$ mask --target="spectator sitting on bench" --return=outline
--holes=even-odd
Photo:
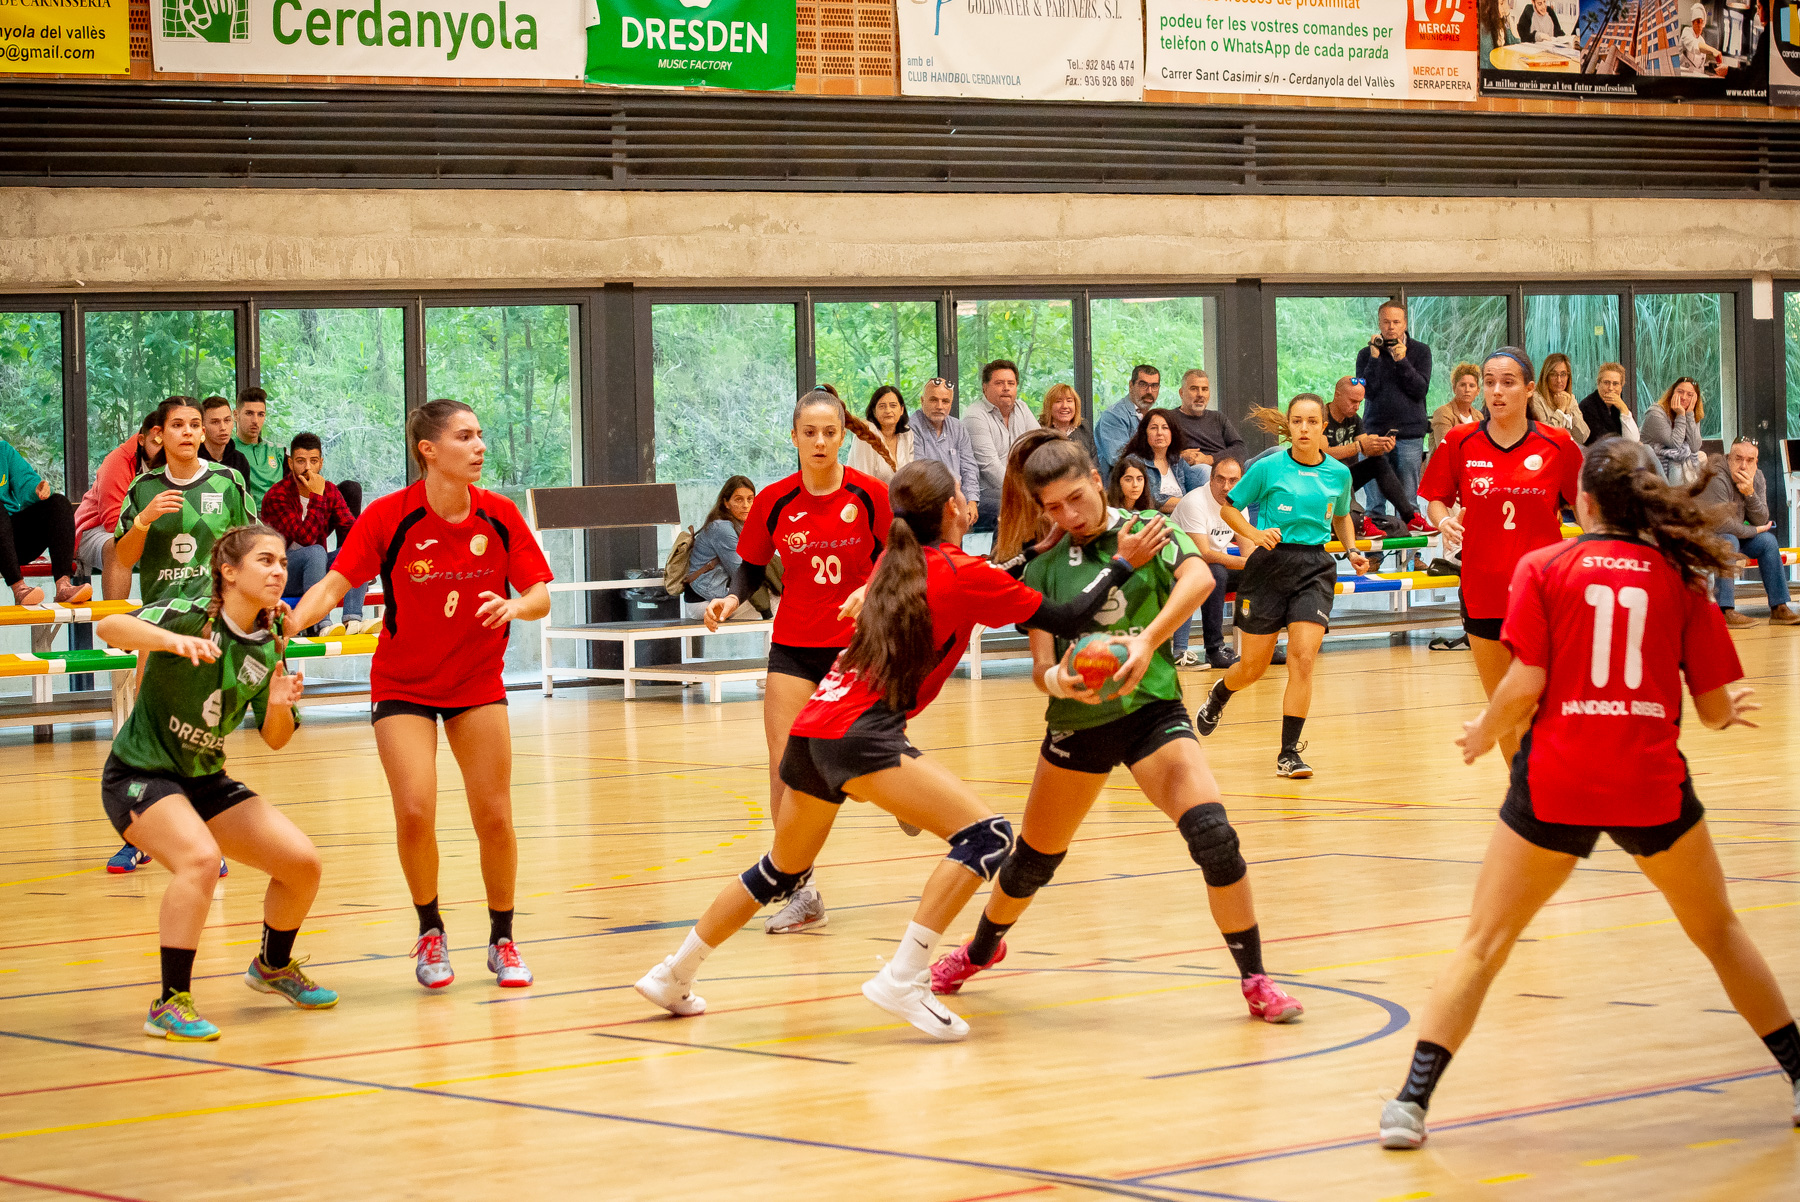
[[[285,592],[296,599],[325,577],[336,559],[337,551],[328,551],[324,544],[329,535],[336,532],[340,549],[355,520],[341,490],[323,477],[322,444],[317,435],[302,431],[291,440],[287,474],[269,489],[261,504],[261,519],[287,539],[289,583]],[[321,622],[310,633],[362,633],[364,585],[347,591],[342,602],[343,630]]]
[[[689,560],[691,576],[684,594],[690,601],[708,601],[721,598],[729,594],[741,560],[737,552],[738,540],[755,498],[755,485],[747,476],[736,475],[726,481],[693,542]],[[764,620],[772,617],[773,605],[769,583],[765,583],[748,601]],[[770,581],[778,581],[778,576],[770,571]]]
[[[243,476],[248,487],[251,475],[249,462],[233,441],[234,417],[231,402],[222,396],[213,395],[202,399],[201,408],[204,440],[200,452],[200,458],[234,468]]]
[[[128,599],[132,585],[132,569],[116,563],[114,534],[122,504],[133,480],[143,471],[160,465],[162,456],[159,410],[154,410],[141,422],[140,431],[107,455],[97,471],[95,481],[76,508],[74,521],[81,574],[90,578],[96,571],[102,574],[102,597],[108,600]]]
[[[1745,436],[1737,438],[1726,456],[1712,455],[1709,464],[1714,470],[1701,499],[1710,505],[1723,508],[1731,520],[1720,533],[1732,548],[1756,562],[1771,606],[1770,622],[1779,625],[1800,625],[1800,616],[1789,605],[1790,595],[1779,544],[1772,531],[1765,480],[1757,465],[1759,451],[1756,443]],[[1756,620],[1735,611],[1736,571],[1720,572],[1715,583],[1715,598],[1729,627],[1742,628],[1758,625]]]
[[[76,604],[88,600],[92,594],[91,584],[74,584],[75,523],[73,510],[66,496],[53,490],[10,443],[0,439],[0,576],[10,585],[17,605],[38,605],[44,600],[44,590],[23,579],[22,566],[48,550],[55,582],[54,599],[60,605]]]

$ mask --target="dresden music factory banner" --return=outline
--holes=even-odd
[[[709,86],[747,90],[793,90],[797,65],[797,17],[795,0],[585,0],[588,13],[586,78],[591,82],[637,86]]]
[[[0,0],[0,73],[129,74],[129,0]]]
[[[1143,17],[1140,0],[897,0],[902,94],[1032,100],[1136,101],[1142,99]]]
[[[1411,0],[1406,36],[1408,70],[1410,75],[1409,95],[1415,99],[1474,101],[1478,94],[1477,0]]]
[[[307,0],[151,0],[153,64],[160,71],[261,75],[390,76],[439,78],[580,79],[586,54],[580,0]]]
[[[1481,0],[1478,25],[1482,94],[1599,100],[1702,101],[1761,104],[1768,101],[1771,71],[1766,0]]]
[[[1146,0],[1147,43],[1145,87],[1185,92],[1404,98],[1414,95],[1406,48],[1410,26],[1407,0]]]

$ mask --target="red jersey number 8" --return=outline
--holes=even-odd
[[[1590,679],[1595,688],[1605,687],[1610,680],[1612,639],[1615,605],[1615,590],[1602,584],[1592,583],[1586,586],[1584,599],[1594,610],[1593,640],[1591,654]],[[1625,688],[1635,690],[1641,686],[1643,674],[1642,644],[1647,620],[1649,596],[1644,588],[1627,586],[1616,590],[1616,605],[1628,611],[1626,647],[1622,681]]]
[[[459,591],[453,590],[447,594],[443,613],[446,618],[453,617],[458,605],[459,599]]]
[[[822,584],[827,583],[836,584],[841,581],[842,573],[842,566],[839,557],[833,555],[823,559],[817,556],[812,557],[812,565],[815,569],[814,582]]]

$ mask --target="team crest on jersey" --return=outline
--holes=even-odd
[[[432,573],[432,562],[428,559],[421,558],[413,561],[406,567],[407,574],[414,583],[424,583]]]
[[[1470,492],[1473,497],[1485,497],[1489,492],[1493,483],[1491,477],[1474,477],[1469,482]]]
[[[809,536],[806,531],[798,531],[785,535],[782,539],[788,550],[797,554],[804,551],[808,544]]]
[[[1541,455],[1534,453],[1526,458],[1523,462],[1523,466],[1530,471],[1536,471],[1542,468],[1544,461]]]
[[[841,520],[847,523],[854,521],[856,514],[856,506],[852,503],[846,503],[840,513]]]
[[[487,535],[477,534],[471,538],[469,546],[470,553],[478,557],[484,555],[488,544]]]
[[[236,678],[246,686],[253,688],[259,687],[269,673],[268,668],[259,660],[247,658],[242,661]]]
[[[187,564],[193,559],[197,551],[197,542],[192,536],[186,533],[182,533],[175,536],[171,541],[169,549],[171,557],[181,564]]]
[[[224,498],[222,493],[200,493],[200,514],[219,514],[223,512],[223,502]]]
[[[215,689],[209,696],[202,707],[202,718],[208,727],[216,727],[220,724],[222,709],[222,690]]]

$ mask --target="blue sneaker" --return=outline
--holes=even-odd
[[[121,874],[133,872],[137,868],[150,862],[151,857],[127,842],[113,855],[106,861],[106,871],[111,874]]]
[[[200,1042],[217,1040],[221,1033],[215,1025],[199,1016],[195,1010],[191,993],[181,992],[151,1007],[143,1026],[144,1034],[177,1042]]]
[[[294,959],[282,969],[272,969],[263,964],[259,956],[253,960],[245,975],[246,985],[259,992],[277,994],[284,997],[297,1007],[304,1009],[324,1009],[335,1007],[340,997],[336,992],[319,986],[306,975],[301,967],[307,960],[303,957]]]
[[[219,877],[223,878],[229,875],[229,869],[225,859],[221,857],[219,873]]]

